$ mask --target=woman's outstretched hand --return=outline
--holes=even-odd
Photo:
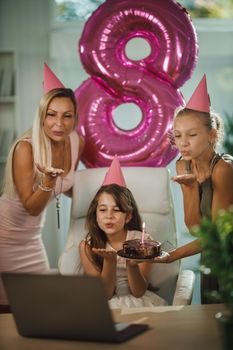
[[[64,170],[59,168],[48,167],[44,167],[38,164],[36,164],[36,166],[41,173],[50,177],[55,178],[64,173]]]
[[[193,174],[183,174],[181,175],[173,176],[172,175],[171,180],[178,183],[179,184],[181,184],[189,186],[195,183],[196,181],[196,176]]]

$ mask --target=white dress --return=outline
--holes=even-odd
[[[138,298],[135,297],[131,294],[128,283],[128,279],[126,269],[126,259],[119,256],[117,256],[116,284],[115,295],[109,300],[109,304],[110,308],[127,308],[142,307],[159,306],[163,306],[168,305],[166,301],[152,291],[146,290],[145,294],[142,297]],[[128,231],[126,240],[138,238],[141,238],[141,232],[137,231]],[[107,242],[106,249],[113,249]],[[147,234],[146,238],[149,236]]]

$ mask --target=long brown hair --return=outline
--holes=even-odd
[[[136,230],[141,231],[142,221],[138,209],[137,205],[133,196],[130,190],[124,187],[120,186],[116,184],[112,184],[103,186],[98,190],[89,207],[86,218],[86,227],[88,231],[85,242],[85,248],[87,255],[94,264],[101,270],[103,265],[103,258],[96,254],[92,252],[92,248],[105,248],[107,240],[105,232],[98,227],[96,216],[96,212],[100,195],[103,193],[107,193],[111,195],[115,201],[120,210],[124,213],[128,214],[132,217],[125,225],[125,230]]]

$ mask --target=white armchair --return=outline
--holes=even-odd
[[[128,187],[132,192],[137,203],[143,220],[146,224],[146,231],[151,234],[153,238],[163,243],[162,249],[168,251],[177,245],[177,236],[172,196],[170,186],[169,171],[165,168],[137,167],[121,167]],[[74,184],[70,223],[66,245],[59,259],[59,270],[61,274],[79,274],[80,260],[78,250],[79,242],[84,238],[86,231],[84,226],[86,213],[90,203],[96,192],[101,185],[108,168],[96,168],[76,171]],[[150,278],[151,285],[156,291],[156,293],[165,299],[169,305],[185,305],[191,303],[195,276],[194,272],[190,270],[181,270],[179,261],[168,264],[154,264]]]

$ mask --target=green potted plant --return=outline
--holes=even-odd
[[[210,273],[217,278],[219,286],[218,290],[212,292],[210,296],[217,302],[221,302],[225,304],[227,309],[227,313],[218,313],[216,317],[219,323],[222,336],[224,350],[233,349],[233,207],[230,207],[229,210],[220,210],[214,223],[210,218],[205,218],[202,220],[200,225],[194,228],[194,233],[200,240],[202,248],[202,266],[200,267],[203,273]]]

